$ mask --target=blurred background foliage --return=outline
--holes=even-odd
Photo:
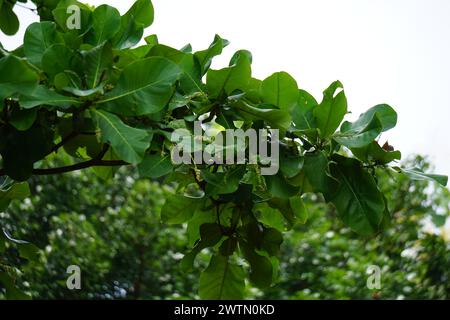
[[[16,285],[25,293],[36,299],[174,299],[197,298],[197,282],[199,271],[207,265],[207,253],[201,255],[195,272],[187,274],[182,272],[178,263],[188,249],[185,227],[167,226],[160,223],[160,210],[171,187],[159,181],[139,180],[136,173],[129,168],[121,168],[113,179],[105,180],[97,177],[109,175],[104,172],[78,172],[61,176],[34,176],[30,184],[32,196],[24,201],[15,201],[5,213],[0,213],[0,225],[15,238],[31,241],[42,249],[37,262],[25,262],[12,246],[0,258],[0,267],[14,273]],[[305,197],[310,219],[305,224],[297,226],[286,235],[282,248],[278,284],[263,291],[248,286],[246,298],[273,299],[450,299],[450,233],[445,226],[450,210],[450,191],[445,188],[437,188],[426,181],[412,181],[399,175],[392,177],[380,172],[379,184],[387,196],[393,219],[390,227],[376,237],[364,239],[354,233],[333,217],[337,213],[318,196]],[[68,290],[66,285],[68,265],[79,265],[82,272],[82,290]],[[377,265],[381,270],[381,289],[367,289],[367,267]],[[409,165],[428,171],[431,164],[421,156],[409,160]],[[64,165],[65,159],[53,158],[49,166]],[[10,268],[21,264],[21,271]],[[4,291],[0,286],[0,298],[4,298]]]

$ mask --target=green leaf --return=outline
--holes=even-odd
[[[270,176],[265,176],[264,178],[267,184],[267,188],[271,194],[275,197],[280,198],[289,198],[299,193],[299,188],[295,186],[289,184],[285,177],[279,172],[278,174]]]
[[[286,230],[283,216],[280,210],[272,208],[265,202],[263,203],[259,203],[254,206],[253,211],[258,221],[269,227],[271,227],[283,232]]]
[[[178,66],[172,62],[164,58],[156,57],[149,58],[137,61],[131,64],[124,69],[116,86],[112,91],[105,95],[103,99],[98,102],[106,110],[123,115],[130,116],[136,116],[150,114],[161,111],[169,101],[173,93],[175,81],[179,78],[180,70]]]
[[[233,255],[237,248],[237,244],[238,242],[236,238],[230,237],[223,242],[219,249],[220,254],[224,256],[229,256]]]
[[[244,295],[245,285],[245,275],[242,267],[232,263],[229,257],[225,257],[221,255],[214,255],[211,259],[210,263],[206,270],[201,273],[199,284],[199,294],[201,299],[219,300],[229,300],[242,299]]]
[[[201,79],[201,70],[200,66],[196,60],[194,55],[186,53],[167,46],[160,45],[153,46],[147,56],[157,56],[164,57],[170,60],[178,65],[182,71],[180,78],[180,87],[185,94],[192,94],[196,92],[203,92],[203,85]]]
[[[291,208],[295,215],[294,214],[295,220],[292,222],[296,223],[299,222],[297,223],[305,224],[308,218],[308,214],[307,209],[305,205],[301,196],[294,196],[289,199],[289,203]]]
[[[19,22],[18,18],[14,12],[13,9],[13,5],[10,3],[5,1],[1,6],[0,4],[0,30],[5,34],[11,36],[15,34],[19,29]]]
[[[151,0],[137,0],[125,15],[131,19],[137,24],[143,27],[149,27],[153,23],[154,19],[154,9]]]
[[[339,185],[335,191],[325,196],[327,200],[335,205],[339,216],[346,225],[359,234],[367,236],[375,233],[379,231],[385,210],[385,204],[382,195],[378,189],[373,177],[364,169],[359,161],[338,156],[335,160],[337,162],[331,166],[331,172],[334,178],[338,179]]]
[[[394,170],[400,173],[402,173],[409,177],[410,179],[415,180],[423,180],[436,182],[445,187],[447,185],[448,181],[448,176],[435,174],[429,174],[425,173],[418,168],[401,168],[395,167]]]
[[[12,238],[10,234],[4,230],[3,229],[3,233],[6,238],[10,241],[14,243],[17,247],[18,248],[20,257],[21,257],[30,261],[36,261],[38,257],[39,253],[39,248],[37,247],[33,244],[27,241],[21,240],[16,239]]]
[[[123,160],[132,164],[137,164],[141,162],[144,156],[145,152],[150,146],[150,139],[148,133],[144,130],[133,128],[123,123],[119,117],[106,111],[93,109],[91,112],[93,118],[96,122],[100,130],[100,138],[103,143],[110,143],[117,155]]]
[[[308,181],[312,187],[314,192],[320,192],[324,194],[328,193],[330,189],[333,185],[333,181],[330,176],[329,169],[329,164],[328,159],[323,152],[315,152],[313,153],[306,153],[304,157],[304,169],[306,177]]]
[[[271,256],[275,256],[279,255],[280,251],[280,247],[283,242],[283,237],[281,232],[276,229],[272,228],[266,228],[268,229],[264,229],[261,244],[261,248],[265,251]]]
[[[272,283],[273,275],[274,270],[271,261],[266,257],[255,252],[254,248],[248,244],[243,241],[240,241],[239,244],[245,258],[249,262],[251,270],[249,278],[253,285],[261,289],[269,287]]]
[[[2,284],[6,291],[6,298],[9,300],[27,300],[31,299],[31,297],[21,291],[16,287],[14,282],[12,278],[5,272],[0,272],[0,283]]]
[[[210,96],[214,98],[217,98],[222,96],[231,94],[233,91],[238,89],[245,90],[250,82],[251,76],[251,63],[246,55],[242,55],[232,66],[218,70],[214,70],[210,69],[207,73],[206,85]]]
[[[194,261],[196,257],[202,250],[206,248],[213,247],[222,239],[222,233],[221,229],[219,225],[215,223],[205,223],[200,226],[200,240],[196,244],[192,250],[185,255],[181,261],[181,267],[184,272],[188,272],[192,270]]]
[[[38,84],[39,78],[32,68],[23,60],[19,58],[12,55],[10,55],[0,59],[0,101],[16,93],[27,91],[34,87]]]
[[[29,196],[30,195],[30,191],[28,183],[24,182],[20,183],[16,183],[6,189],[0,189],[0,212],[3,212],[8,207],[9,203],[13,200],[22,200]]]
[[[37,117],[37,109],[25,110],[27,109],[20,109],[16,108],[11,111],[11,114],[8,122],[18,130],[23,131],[25,131],[31,128],[31,127],[34,123]]]
[[[316,125],[314,116],[313,111],[318,105],[318,104],[314,97],[307,92],[303,90],[299,90],[299,97],[296,105],[293,110],[292,116],[292,120],[295,125],[295,130],[308,130],[316,128]]]
[[[228,194],[233,193],[237,191],[241,180],[245,173],[245,166],[239,166],[224,173],[221,172],[217,173],[213,173],[209,171],[209,169],[202,170],[202,175],[208,183],[206,187],[206,194],[211,195]]]
[[[57,32],[55,23],[48,21],[44,21],[42,22],[36,22],[30,25],[25,32],[23,49],[26,57],[33,64],[39,67],[43,66],[42,65],[42,58],[45,51],[53,45],[58,43],[62,43],[63,41],[61,37]]]
[[[277,72],[272,75],[263,81],[261,87],[261,95],[263,102],[274,105],[278,107],[283,110],[292,111],[297,102],[299,95],[299,91],[297,83],[288,73],[284,72]]]
[[[371,123],[377,115],[381,126],[383,132],[388,130],[394,128],[397,122],[397,114],[393,108],[386,104],[382,104],[371,108],[360,116],[354,123],[344,122],[341,128],[341,132],[356,131],[360,131]]]
[[[280,169],[283,174],[286,178],[292,178],[298,174],[301,170],[303,167],[304,162],[304,158],[302,156],[293,154],[289,154],[286,150],[282,149],[281,151],[280,160]]]
[[[103,79],[104,73],[112,67],[113,61],[113,53],[110,44],[106,43],[86,51],[82,51],[81,53],[83,57],[83,67],[87,88],[92,89],[96,88],[100,84]]]
[[[82,105],[81,101],[75,98],[61,95],[51,90],[44,86],[39,85],[34,88],[34,89],[22,94],[19,98],[19,102],[22,107],[26,109],[30,109],[42,105],[53,106],[63,110],[69,108],[73,106],[77,107]]]
[[[332,135],[336,130],[339,126],[344,117],[347,112],[347,100],[345,94],[343,90],[336,94],[336,90],[344,87],[342,85],[338,80],[337,82],[332,83],[329,88],[324,91],[324,96],[322,101],[320,105],[314,109],[313,113],[316,119],[317,128],[320,130],[320,135],[322,138],[326,138]]]
[[[120,29],[121,19],[119,11],[115,8],[108,5],[102,5],[94,9],[92,16],[92,24],[93,26],[90,43],[95,46],[101,44],[105,41],[112,39],[119,30]]]
[[[244,101],[240,101],[233,106],[243,117],[253,121],[262,120],[270,124],[272,128],[275,128],[284,131],[288,129],[291,123],[291,117],[289,113],[285,111],[276,109],[266,109],[254,107]]]
[[[375,140],[373,142],[366,146],[362,148],[352,148],[351,151],[355,157],[365,162],[369,162],[373,161],[380,164],[386,164],[391,162],[395,160],[401,160],[401,155],[400,151],[390,151],[384,150]]]
[[[58,74],[69,70],[73,70],[74,52],[70,48],[65,45],[61,44],[56,44],[49,47],[44,53],[42,57],[42,67],[44,71],[48,74],[51,80]]]
[[[210,67],[213,58],[221,54],[223,50],[229,43],[226,39],[221,38],[219,35],[215,35],[213,42],[211,44],[208,49],[201,51],[195,53],[195,56],[199,62],[199,63],[201,67],[201,75],[203,75],[207,72]]]
[[[159,154],[153,154],[151,155],[146,155],[143,161],[139,164],[138,168],[140,176],[154,179],[159,178],[168,174],[173,171],[173,166],[171,161],[170,154],[163,156]]]
[[[120,49],[130,48],[137,44],[141,40],[143,33],[144,28],[149,26],[153,23],[154,15],[154,10],[152,4],[150,0],[137,0],[124,16],[121,17],[120,29],[116,35],[113,40],[114,47]]]
[[[286,198],[274,198],[270,199],[268,203],[271,208],[276,208],[283,216],[287,223],[288,230],[290,229],[298,223],[302,223],[306,220],[307,214],[306,209],[300,196],[298,195],[288,199]]]
[[[191,217],[192,219],[193,214],[201,202],[201,200],[187,197],[183,195],[179,194],[175,194],[167,197],[166,201],[161,210],[161,218],[163,223],[172,224],[181,224],[187,222]]]
[[[377,114],[374,114],[373,117],[369,123],[365,124],[362,123],[356,126],[351,125],[344,127],[343,125],[341,128],[341,133],[339,133],[334,136],[334,140],[343,145],[350,148],[361,148],[370,144],[379,136],[383,129],[382,124]]]

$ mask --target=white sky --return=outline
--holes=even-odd
[[[405,155],[413,153],[429,155],[436,167],[436,172],[450,175],[450,138],[449,134],[450,110],[450,1],[446,0],[233,0],[152,0],[155,7],[155,23],[147,30],[147,34],[157,34],[161,43],[180,48],[190,42],[196,51],[206,48],[217,33],[232,42],[225,52],[225,57],[218,58],[213,64],[215,68],[225,66],[235,50],[242,49],[250,50],[254,56],[253,68],[254,76],[264,78],[277,71],[286,71],[296,78],[300,87],[310,92],[319,100],[324,89],[334,80],[341,80],[344,84],[352,120],[368,108],[380,103],[388,103],[396,109],[399,115],[398,126],[381,138],[382,143],[386,138]],[[0,40],[8,50],[21,44],[25,27],[38,18],[26,9],[16,8],[21,21],[21,30],[15,37],[7,37],[0,33]],[[121,0],[102,1],[90,0],[85,2],[97,5],[105,3],[117,7],[123,14],[133,2]]]

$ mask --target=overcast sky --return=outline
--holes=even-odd
[[[207,47],[216,33],[231,41],[224,57],[216,60],[212,67],[224,67],[234,51],[240,49],[251,50],[254,58],[253,68],[254,76],[264,78],[277,71],[286,71],[296,78],[300,87],[312,93],[317,99],[321,99],[322,91],[333,81],[338,79],[343,82],[351,111],[350,120],[358,116],[361,112],[379,103],[388,103],[396,109],[399,115],[398,126],[382,137],[381,142],[387,140],[403,152],[404,156],[414,153],[430,155],[438,173],[450,175],[450,1],[444,0],[238,0],[153,0],[155,8],[155,23],[147,30],[147,34],[156,33],[162,43],[179,48],[190,42],[196,51]],[[26,9],[16,8],[21,21],[21,30],[15,37],[7,37],[0,33],[0,40],[8,50],[21,44],[25,27],[38,18]],[[95,5],[106,3],[116,7],[124,14],[133,1],[120,0],[104,1],[85,1]]]

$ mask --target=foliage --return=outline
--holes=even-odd
[[[189,272],[184,272],[178,262],[187,247],[187,235],[182,228],[159,224],[160,208],[169,194],[170,188],[148,180],[139,179],[136,173],[126,167],[117,172],[115,179],[106,182],[88,171],[61,176],[47,176],[33,177],[30,182],[31,196],[23,202],[15,200],[1,219],[10,234],[30,240],[43,249],[38,260],[30,264],[18,258],[17,253],[10,245],[2,262],[11,265],[19,265],[22,272],[15,275],[16,283],[20,289],[35,298],[42,299],[62,298],[131,299],[139,298],[152,299],[197,298],[197,282],[199,271],[207,266],[208,252],[201,252],[198,264]],[[308,225],[299,225],[285,235],[281,246],[279,275],[274,286],[264,290],[256,290],[246,283],[245,298],[298,299],[389,299],[393,298],[418,299],[448,299],[450,292],[448,287],[450,250],[448,237],[431,234],[423,228],[423,222],[437,215],[439,219],[433,218],[437,226],[450,215],[450,195],[447,189],[431,189],[426,182],[402,178],[393,180],[388,175],[381,175],[379,183],[389,200],[391,211],[395,212],[392,227],[375,238],[362,239],[335,219],[336,211],[327,206],[320,197],[308,196],[304,201],[310,216]],[[68,290],[65,282],[68,276],[65,269],[72,264],[80,265],[82,272],[82,290]],[[381,290],[366,288],[367,266],[377,264],[382,269]],[[422,158],[410,164],[429,170]],[[63,165],[64,162],[54,160],[47,165]],[[51,192],[40,192],[45,185],[49,186]],[[213,285],[215,278],[206,285]]]
[[[242,298],[246,275],[252,284],[260,288],[269,287],[276,278],[278,266],[277,258],[283,238],[282,232],[307,219],[302,199],[304,194],[310,192],[322,194],[327,202],[333,204],[343,222],[357,233],[367,236],[380,232],[389,220],[386,200],[376,183],[375,168],[417,179],[431,179],[445,185],[448,178],[437,175],[428,175],[414,169],[387,166],[401,156],[388,145],[382,147],[376,142],[381,133],[394,127],[398,116],[390,106],[382,104],[371,108],[352,123],[343,120],[348,110],[343,85],[337,80],[325,90],[320,103],[304,90],[299,89],[295,80],[285,72],[276,73],[262,81],[251,77],[251,52],[242,50],[235,53],[228,67],[218,70],[210,69],[211,61],[229,42],[217,36],[207,50],[192,52],[190,45],[178,50],[159,43],[156,36],[146,37],[146,44],[139,45],[144,29],[153,23],[153,8],[150,0],[137,0],[123,17],[112,7],[105,5],[93,8],[73,0],[58,1],[35,1],[41,20],[27,28],[22,46],[11,52],[0,50],[0,154],[3,162],[0,174],[19,183],[27,181],[35,175],[57,174],[94,167],[95,173],[106,178],[113,176],[116,166],[137,165],[143,177],[166,177],[167,181],[177,181],[177,186],[161,209],[161,219],[170,224],[188,223],[192,248],[183,263],[189,269],[197,254],[207,248],[212,248],[211,262],[200,278],[200,297],[205,298]],[[182,128],[193,132],[193,122],[199,119],[207,126],[221,125],[224,129],[277,128],[281,134],[281,171],[275,176],[261,176],[261,168],[266,164],[208,165],[160,165],[156,157],[163,159],[173,151],[174,143],[170,138],[174,129]],[[18,28],[10,8],[16,1],[1,1],[2,31],[13,34]],[[55,152],[69,154],[74,161],[62,167],[47,168],[43,160]],[[72,5],[78,6],[81,22],[79,29],[69,28]],[[242,272],[237,257],[243,257],[251,267]],[[204,286],[213,277],[219,285]],[[13,193],[5,190],[7,202]]]
[[[306,202],[310,216],[310,222],[306,225],[298,226],[295,231],[286,236],[282,248],[280,267],[280,277],[278,285],[260,293],[258,297],[276,299],[448,299],[450,295],[449,279],[450,245],[448,230],[441,228],[450,214],[450,194],[448,189],[436,188],[423,181],[412,181],[403,176],[392,177],[381,173],[379,183],[388,200],[389,207],[393,213],[392,226],[375,237],[368,239],[361,239],[338,221],[330,218],[337,214],[333,208],[325,206],[321,199],[309,198]],[[368,277],[367,270],[370,265],[377,265],[381,270],[381,288],[369,289],[366,285]],[[419,157],[409,163],[428,171],[428,164],[423,158]]]

